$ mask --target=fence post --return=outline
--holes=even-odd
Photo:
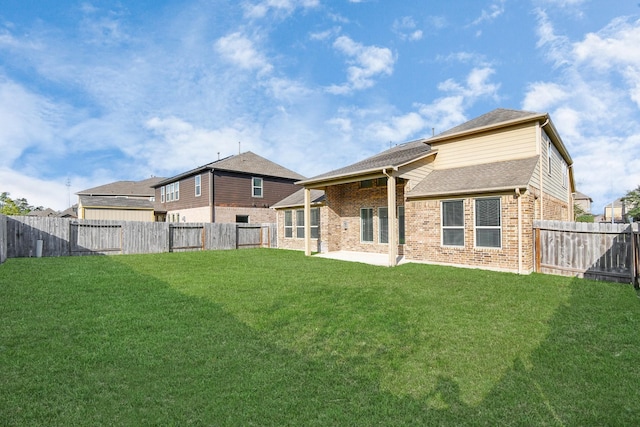
[[[540,228],[538,227],[536,228],[535,229],[535,240],[534,244],[535,262],[535,272],[540,272],[541,270],[541,255]]]

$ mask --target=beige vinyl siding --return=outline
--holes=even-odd
[[[399,177],[400,177],[408,181],[406,189],[408,190],[412,188],[424,179],[434,168],[434,158],[435,157],[431,156],[416,162],[414,162],[400,169]]]
[[[550,139],[543,130],[542,135],[542,152],[541,161],[542,167],[543,191],[560,200],[568,202],[568,189],[563,186],[563,176],[562,174],[563,164],[566,168],[566,162],[555,147],[553,143],[551,143],[551,170],[549,174],[548,165],[548,148]]]
[[[84,219],[93,220],[112,220],[135,221],[141,221],[154,222],[154,210],[137,210],[119,209],[97,208],[84,208]]]
[[[457,140],[452,140],[440,143],[436,142],[431,144],[433,148],[438,150],[434,164],[437,169],[446,169],[465,166],[531,157],[537,155],[536,144],[536,126],[531,124],[517,125],[495,133],[488,133],[477,135],[473,135]]]

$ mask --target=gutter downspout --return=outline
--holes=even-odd
[[[388,265],[392,267],[397,265],[397,241],[396,230],[397,226],[396,203],[396,178],[391,174],[387,173],[386,169],[381,170],[386,177],[387,175],[387,194],[388,216]],[[397,170],[397,168],[393,168],[392,170]]]
[[[523,269],[522,266],[522,208],[521,197],[522,195],[519,188],[515,188],[515,197],[517,198],[518,210],[517,230],[518,240],[518,274],[522,274]]]

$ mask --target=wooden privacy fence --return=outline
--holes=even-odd
[[[276,247],[276,224],[256,225],[252,224],[186,223],[166,223],[123,221],[85,220],[39,217],[1,217],[0,222],[0,256],[5,253],[7,258],[41,256],[64,256],[102,254],[127,254],[172,252],[202,250],[215,250],[236,249],[246,247]],[[6,233],[2,235],[2,223],[6,229]],[[5,243],[1,241],[2,236],[6,236]]]
[[[602,280],[626,283],[633,283],[637,288],[640,263],[640,235],[638,223],[631,224],[582,223],[551,221],[534,221],[535,259],[535,271],[543,273],[582,277],[597,280]]]

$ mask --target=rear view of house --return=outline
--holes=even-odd
[[[389,254],[389,265],[395,265],[398,253],[403,254],[407,260],[519,272],[531,272],[533,268],[533,223],[534,219],[557,220],[571,220],[574,216],[572,195],[575,190],[571,168],[572,160],[548,114],[504,109],[497,109],[431,138],[408,142],[351,165],[299,182],[305,189],[303,208],[305,252],[311,254],[311,190],[324,190],[326,211],[317,227],[318,247],[331,251],[357,251]],[[284,212],[278,223],[286,221]]]
[[[178,222],[258,223],[274,223],[276,219],[275,212],[270,206],[301,189],[295,183],[305,177],[297,173],[249,151],[222,159],[193,169],[164,180],[155,185],[156,207],[161,221]]]

